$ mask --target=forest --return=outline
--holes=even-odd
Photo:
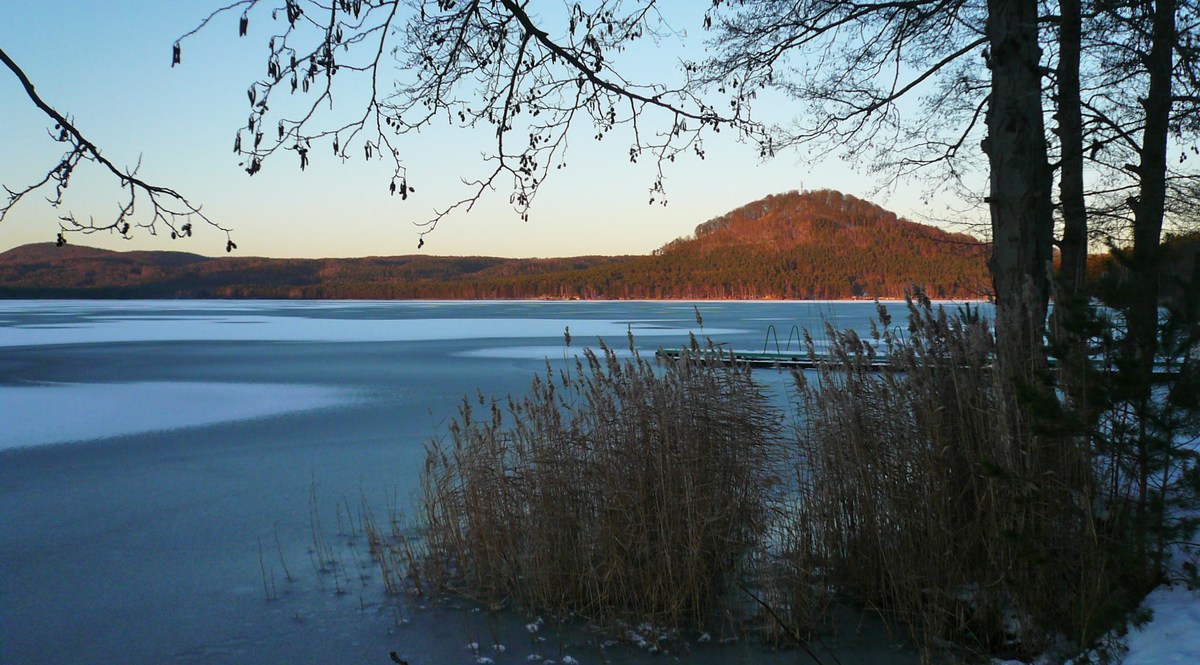
[[[875,204],[833,190],[772,195],[700,224],[692,237],[677,239],[644,256],[507,259],[491,257],[439,257],[418,255],[345,259],[275,259],[248,257],[210,258],[190,253],[157,251],[115,252],[71,245],[56,247],[51,243],[19,247],[0,255],[0,297],[159,298],[464,299],[796,299],[899,298],[916,283],[938,298],[980,298],[988,296],[987,246],[972,237],[905,220]]]

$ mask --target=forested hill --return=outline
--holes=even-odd
[[[161,298],[446,298],[796,298],[900,297],[912,283],[923,284],[937,297],[979,297],[987,292],[986,247],[970,237],[903,220],[871,203],[832,191],[772,195],[697,226],[694,237],[675,240],[648,256],[523,259],[409,256],[344,259],[274,259],[247,257],[211,258],[179,252],[114,252],[70,245],[59,248],[50,243],[24,246],[0,254],[0,297]]]
[[[990,291],[986,260],[989,247],[972,237],[905,220],[874,204],[839,192],[826,190],[806,193],[792,192],[758,200],[698,226],[693,237],[675,240],[654,253],[661,263],[694,269],[694,296],[723,295],[802,298],[899,297],[914,283],[926,286],[931,294],[941,297],[981,297]]]

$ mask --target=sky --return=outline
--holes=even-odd
[[[267,14],[256,14],[246,38],[237,38],[237,13],[224,16],[184,43],[182,64],[171,68],[171,45],[222,4],[215,1],[107,0],[103,2],[9,2],[0,25],[0,45],[23,68],[44,100],[66,115],[119,166],[139,165],[141,178],[179,191],[232,233],[240,255],[307,258],[417,254],[418,223],[467,194],[459,179],[485,175],[484,151],[490,146],[478,134],[440,126],[398,143],[415,191],[405,202],[388,194],[391,172],[383,162],[339,161],[319,150],[303,173],[290,152],[268,163],[259,175],[247,176],[232,149],[235,130],[246,122],[248,84],[263,73],[269,25]],[[666,171],[669,205],[647,205],[654,173],[648,164],[630,165],[627,135],[615,134],[600,144],[590,140],[592,126],[580,125],[572,133],[567,169],[555,172],[542,188],[527,222],[511,210],[506,189],[492,191],[471,211],[443,219],[419,254],[523,257],[644,254],[693,231],[698,224],[769,194],[830,188],[869,199],[912,219],[947,216],[947,204],[922,202],[917,185],[880,193],[877,179],[835,158],[817,162],[802,152],[784,152],[764,164],[753,146],[738,143],[729,132],[706,137],[707,159],[678,161]],[[27,99],[15,76],[3,68],[0,77],[0,183],[15,189],[42,178],[63,152],[47,135],[48,121]],[[0,223],[0,252],[26,243],[52,241],[58,230],[58,216],[67,212],[102,222],[115,216],[118,196],[108,175],[82,169],[72,181],[66,206],[57,210],[38,197],[27,198]],[[107,233],[68,236],[70,243],[123,250],[144,249],[178,250],[208,255],[225,254],[225,234],[197,223],[194,237],[177,241],[140,232],[132,241]],[[702,12],[681,12],[674,27],[698,43]],[[675,43],[664,43],[658,62],[675,61],[681,54]],[[534,0],[535,7],[559,0]]]

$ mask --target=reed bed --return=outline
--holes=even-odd
[[[880,616],[909,635],[925,656],[1056,658],[1092,647],[1111,629],[1122,624],[1147,590],[1162,579],[1162,562],[1172,544],[1194,534],[1196,524],[1171,517],[1168,508],[1200,497],[1196,456],[1172,443],[1182,424],[1155,425],[1113,396],[1081,407],[1061,389],[1061,378],[1042,365],[1003,375],[992,365],[999,352],[989,322],[968,305],[949,313],[917,292],[908,302],[908,326],[895,326],[883,306],[868,337],[826,327],[819,370],[794,373],[794,433],[785,437],[778,414],[746,368],[723,362],[718,350],[695,343],[676,360],[646,360],[635,352],[624,361],[608,347],[534,379],[527,396],[505,400],[465,399],[445,436],[428,443],[418,510],[427,530],[419,555],[407,545],[392,558],[411,578],[497,607],[517,606],[533,616],[580,617],[611,627],[646,625],[656,634],[691,628],[760,632],[770,643],[800,646],[849,627],[847,609]],[[881,354],[889,359],[885,372],[871,365]],[[805,333],[809,352],[817,360],[817,342]],[[1120,374],[1097,378],[1120,387]]]
[[[571,368],[535,378],[528,395],[503,402],[465,399],[445,438],[429,442],[420,504],[428,527],[426,575],[443,586],[494,605],[513,603],[529,611],[563,617],[573,614],[606,625],[650,623],[670,627],[704,627],[735,603],[736,581],[764,534],[779,442],[779,420],[748,370],[720,363],[715,348],[702,348],[693,340],[691,350],[678,362],[644,359],[631,347],[632,358],[622,359],[606,346],[597,353],[586,350]]]
[[[1100,618],[1114,588],[1105,539],[1097,533],[1092,512],[1096,491],[1086,439],[1046,425],[1055,407],[1033,391],[1006,390],[992,364],[997,349],[987,321],[967,307],[950,316],[920,295],[910,302],[907,331],[891,327],[887,312],[880,307],[880,324],[865,341],[851,332],[828,331],[836,357],[812,377],[796,374],[801,417],[798,437],[800,497],[789,521],[803,539],[790,551],[791,569],[799,582],[809,582],[815,569],[823,572],[822,582],[845,599],[906,626],[918,643],[928,648],[950,647],[968,654],[1031,656],[1089,643],[1105,625]],[[866,361],[878,350],[890,357],[890,372],[871,372]]]

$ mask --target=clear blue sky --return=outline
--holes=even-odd
[[[484,175],[485,138],[451,128],[437,128],[401,145],[416,193],[405,202],[387,193],[390,172],[383,163],[338,162],[319,150],[303,174],[289,152],[252,178],[243,173],[232,150],[234,132],[247,118],[245,87],[264,69],[268,25],[261,19],[251,22],[249,37],[237,39],[237,15],[228,15],[185,43],[181,67],[170,68],[171,44],[219,5],[213,1],[109,0],[102,2],[11,2],[4,8],[0,43],[34,81],[41,96],[61,112],[70,112],[78,127],[117,164],[133,166],[141,158],[141,177],[179,190],[221,224],[233,228],[240,255],[287,257],[336,257],[416,253],[418,231],[413,224],[464,195],[459,178]],[[762,165],[753,146],[738,144],[728,132],[706,138],[708,159],[673,163],[667,174],[669,206],[647,205],[653,176],[649,165],[629,165],[627,135],[616,134],[596,145],[590,125],[576,127],[566,170],[556,172],[543,187],[528,222],[521,221],[507,206],[508,192],[499,188],[469,213],[448,217],[429,238],[422,252],[439,255],[566,256],[589,254],[643,254],[692,231],[697,224],[768,194],[797,189],[832,188],[867,198],[876,182],[836,161],[807,163],[803,154],[785,153]],[[47,121],[28,101],[16,78],[3,69],[0,80],[0,182],[14,188],[41,177],[62,152],[46,135]],[[37,197],[23,202],[0,225],[0,251],[27,243],[54,240],[59,212]],[[109,234],[71,235],[70,242],[116,249],[172,249],[207,254],[223,254],[224,235],[198,224],[196,237],[179,241],[139,234],[130,242]],[[79,217],[111,218],[118,200],[107,175],[82,170],[72,182],[68,208]],[[945,206],[923,207],[914,186],[874,200],[909,218],[945,214]],[[679,28],[699,37],[702,12],[681,13]],[[663,58],[676,59],[679,54],[664,47]]]

